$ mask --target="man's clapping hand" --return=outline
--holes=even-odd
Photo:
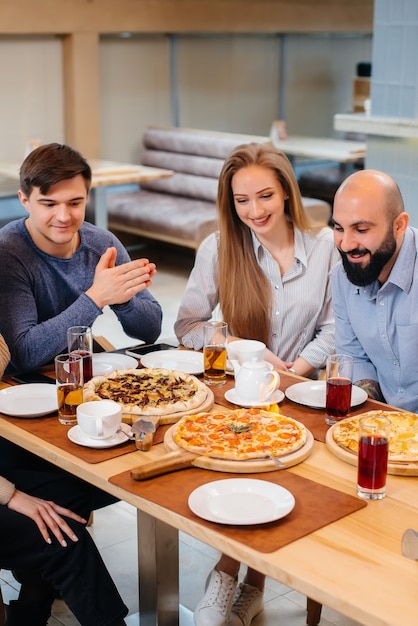
[[[106,305],[122,304],[128,301],[139,292],[150,286],[152,282],[152,278],[156,273],[156,267],[154,263],[150,263],[148,259],[137,259],[121,265],[116,266],[116,257],[117,253],[116,248],[110,246],[101,257],[96,267],[94,279],[92,286],[85,292],[101,309]]]

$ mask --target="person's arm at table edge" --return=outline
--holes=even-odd
[[[353,384],[363,389],[367,394],[369,398],[382,402],[386,402],[382,394],[379,383],[377,381],[369,379],[362,379],[354,382]]]

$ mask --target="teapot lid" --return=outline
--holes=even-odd
[[[247,369],[264,369],[268,366],[266,362],[257,358],[258,357],[254,357],[249,361],[245,361],[241,366]]]

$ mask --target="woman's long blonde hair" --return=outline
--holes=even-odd
[[[219,248],[219,270],[220,304],[224,320],[228,322],[231,333],[241,337],[263,341],[267,346],[270,342],[271,332],[271,285],[259,265],[255,256],[250,228],[241,221],[236,212],[232,190],[232,178],[239,169],[254,165],[265,167],[273,171],[277,179],[288,197],[285,201],[285,211],[288,221],[304,232],[311,229],[311,224],[303,206],[300,191],[291,164],[286,155],[269,144],[252,143],[238,146],[226,159],[219,177],[217,205],[219,216],[220,239]]]

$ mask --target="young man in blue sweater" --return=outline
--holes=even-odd
[[[156,271],[156,265],[143,258],[132,261],[124,247],[112,233],[85,222],[85,210],[91,183],[91,170],[86,160],[76,151],[68,146],[54,143],[40,146],[27,156],[21,167],[19,198],[29,216],[10,223],[0,229],[0,329],[10,350],[12,368],[21,371],[33,370],[53,360],[56,355],[66,351],[66,333],[68,327],[76,325],[91,326],[107,304],[112,308],[127,334],[148,343],[154,341],[160,333],[162,316],[161,307],[148,290]]]

